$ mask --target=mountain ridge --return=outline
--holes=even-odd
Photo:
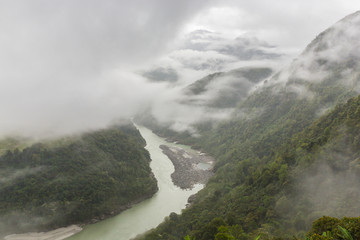
[[[296,147],[302,132],[311,131],[315,121],[325,121],[323,116],[329,116],[340,107],[335,107],[358,95],[359,91],[353,88],[360,80],[360,71],[357,64],[348,64],[359,56],[352,57],[358,51],[347,51],[337,59],[326,62],[320,62],[317,53],[308,49],[315,49],[320,39],[325,40],[327,30],[309,44],[309,47],[289,67],[267,81],[262,88],[256,90],[237,107],[238,117],[220,122],[213,128],[198,127],[201,136],[195,139],[190,136],[175,133],[169,136],[202,149],[216,157],[215,174],[204,189],[199,192],[192,206],[184,211],[178,218],[168,220],[147,235],[144,239],[179,239],[187,234],[202,240],[214,239],[219,226],[237,226],[238,231],[245,234],[242,239],[247,239],[253,235],[261,233],[265,237],[281,236],[286,238],[292,235],[303,237],[311,222],[316,218],[316,214],[306,218],[303,203],[298,203],[289,216],[284,215],[291,205],[292,194],[297,189],[293,179],[297,170],[302,169],[291,150],[292,146]],[[352,35],[343,35],[340,49],[352,44]],[[301,163],[306,164],[306,157],[314,158],[317,156],[300,152],[296,154],[304,154],[305,158]],[[344,20],[358,19],[359,12]],[[359,104],[359,97],[346,105]],[[325,135],[333,130],[324,128]],[[311,191],[305,194],[311,201]],[[343,118],[339,115],[336,119],[341,122]],[[326,195],[322,195],[324,201],[328,200]],[[340,20],[334,27],[342,25]],[[352,162],[351,169],[358,163]],[[346,174],[345,170],[340,170],[341,174]],[[331,149],[337,145],[329,145]],[[307,185],[315,184],[315,180]],[[312,211],[317,212],[316,206]],[[327,214],[326,209],[321,213]],[[304,195],[304,202],[308,201]]]

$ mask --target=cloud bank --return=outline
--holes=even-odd
[[[14,0],[5,0],[0,2],[0,109],[2,114],[0,120],[0,135],[13,134],[47,136],[70,133],[104,126],[114,119],[130,117],[146,104],[165,98],[157,98],[170,88],[184,86],[215,71],[225,71],[248,64],[250,59],[254,62],[255,58],[242,58],[244,50],[252,56],[261,53],[278,54],[278,49],[271,47],[273,43],[284,43],[275,39],[286,39],[286,46],[297,47],[303,43],[299,41],[291,42],[299,36],[315,36],[319,28],[329,25],[352,8],[358,5],[355,1],[340,4],[339,0],[334,0],[325,7],[333,10],[324,14],[320,4],[312,2],[314,9],[303,22],[302,13],[308,12],[310,1],[301,1],[291,6],[284,0],[271,5],[267,2],[258,0],[253,3],[245,1],[189,0],[179,1],[157,0],[153,1],[137,0],[132,1],[66,0]],[[174,77],[176,84],[171,86],[165,82],[153,84],[140,73],[152,69],[158,69],[159,65]],[[188,41],[181,36],[200,27],[207,29]],[[298,32],[292,40],[283,36],[292,36],[295,23],[304,25],[295,28]],[[307,19],[316,20],[324,17],[318,24],[315,20],[309,29]],[[254,37],[249,45],[246,41],[251,38],[235,38],[241,35]],[[256,60],[264,61],[263,55]],[[271,44],[264,45],[263,39]],[[287,7],[292,11],[282,11]]]
[[[0,27],[1,31],[0,42],[0,107],[2,114],[0,121],[0,134],[15,133],[27,135],[69,133],[75,130],[100,127],[117,117],[128,117],[134,114],[135,110],[155,94],[158,87],[147,84],[141,77],[133,73],[133,69],[144,64],[166,51],[168,45],[176,35],[183,22],[204,6],[205,1],[191,1],[171,2],[163,0],[151,1],[119,1],[111,0],[106,2],[93,0],[63,1],[33,0],[35,1],[0,1]]]

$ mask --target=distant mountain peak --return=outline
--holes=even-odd
[[[360,92],[360,78],[359,74],[360,66],[360,10],[342,19],[321,33],[309,44],[301,55],[286,69],[281,72],[278,79],[288,85],[292,85],[296,87],[302,86],[309,89],[309,84],[328,84],[337,85],[341,84],[343,87],[350,88],[356,91]]]
[[[329,28],[318,35],[308,46],[304,52],[305,53],[312,51],[317,52],[322,52],[334,48],[345,50],[347,54],[356,52],[360,57],[360,51],[355,48],[360,46],[360,10],[354,13],[347,16],[339,21]]]
[[[182,49],[189,49],[199,51],[212,51],[220,53],[227,56],[231,56],[236,58],[239,60],[244,60],[275,59],[283,55],[273,51],[274,46],[273,46],[264,41],[259,39],[255,36],[247,33],[242,34],[234,39],[227,39],[221,36],[221,34],[203,29],[199,29],[192,32],[188,34],[183,45]]]

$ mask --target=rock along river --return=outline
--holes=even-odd
[[[177,146],[189,150],[189,147],[170,143],[152,133],[149,129],[141,126],[137,126],[140,132],[147,144],[146,148],[149,152],[152,160],[150,166],[158,182],[159,191],[153,197],[138,204],[114,217],[101,221],[95,224],[91,224],[84,227],[82,231],[67,239],[68,240],[129,240],[146,231],[157,226],[163,221],[165,217],[170,215],[171,212],[180,213],[186,206],[188,197],[198,192],[204,185],[197,185],[191,190],[183,190],[173,184],[170,175],[174,171],[174,167],[172,163],[159,147],[160,145]]]

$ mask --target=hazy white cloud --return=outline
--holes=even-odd
[[[154,86],[150,86],[142,78],[130,72],[165,52],[184,22],[204,5],[205,1],[190,1],[172,2],[163,0],[151,1],[107,1],[61,0],[49,1],[43,0],[23,1],[19,0],[13,1],[0,1],[0,107],[2,114],[0,121],[0,134],[15,132],[27,134],[48,134],[70,132],[76,129],[84,129],[103,126],[114,118],[131,116],[141,104],[154,94]]]
[[[327,1],[319,0],[289,1],[285,0],[273,1],[255,0],[251,1],[241,0],[218,0],[212,6],[199,13],[187,26],[187,30],[193,30],[199,27],[219,32],[225,32],[229,35],[236,36],[241,33],[248,32],[254,34],[258,37],[271,43],[285,47],[296,48],[300,50],[306,46],[315,36],[345,16],[354,12],[360,9],[360,2],[356,0],[333,0]]]
[[[184,67],[199,70],[205,69],[211,72],[221,71],[226,64],[238,61],[235,57],[227,55],[214,51],[200,51],[188,49],[182,49],[174,52],[170,54],[170,57],[180,62]]]
[[[283,0],[273,3],[258,0],[252,1],[217,0],[175,1],[161,0],[147,1],[143,0],[125,1],[110,0],[106,1],[94,0],[2,0],[0,4],[0,107],[2,114],[0,121],[0,134],[16,132],[26,135],[64,133],[103,126],[115,118],[132,116],[139,108],[155,100],[168,86],[161,84],[151,84],[142,77],[134,73],[149,66],[158,60],[171,66],[177,71],[180,85],[190,83],[211,72],[242,66],[234,57],[221,50],[224,45],[235,44],[234,38],[244,32],[259,39],[289,47],[301,48],[318,33],[339,19],[357,8],[360,3],[350,0],[345,3],[339,0],[333,0],[325,4],[318,1],[302,1],[290,2]],[[193,43],[206,45],[206,49],[200,54],[198,49],[179,48],[179,36],[194,26],[216,31],[209,36],[214,40],[210,44],[208,39],[198,39]],[[210,66],[206,70],[189,68],[188,64],[198,66]]]
[[[20,178],[22,178],[29,175],[32,175],[44,170],[44,168],[42,167],[35,167],[33,168],[27,168],[19,170],[14,170],[13,172],[9,172],[9,169],[7,169],[8,171],[7,172],[3,171],[0,171],[1,175],[0,178],[0,182],[1,186],[0,189],[9,184]]]
[[[359,12],[348,16],[335,24],[319,35],[315,40],[311,42],[302,54],[297,58],[287,67],[282,70],[277,78],[272,79],[273,84],[282,83],[285,85],[287,90],[296,93],[301,97],[311,98],[315,94],[309,90],[309,83],[319,83],[329,81],[336,81],[340,85],[359,92],[359,87],[360,78],[358,73],[360,68],[359,59],[360,61],[360,44],[358,40],[360,37],[360,31],[358,27],[360,23],[360,15]]]
[[[176,89],[168,90],[166,94],[159,95],[153,103],[151,109],[151,113],[159,122],[159,123],[168,125],[170,129],[177,131],[188,131],[193,134],[197,133],[194,125],[206,121],[217,121],[222,120],[228,118],[233,111],[234,110],[229,108],[225,109],[217,109],[209,107],[202,105],[197,105],[189,104],[182,102],[186,96],[184,96],[183,89],[177,88]]]

